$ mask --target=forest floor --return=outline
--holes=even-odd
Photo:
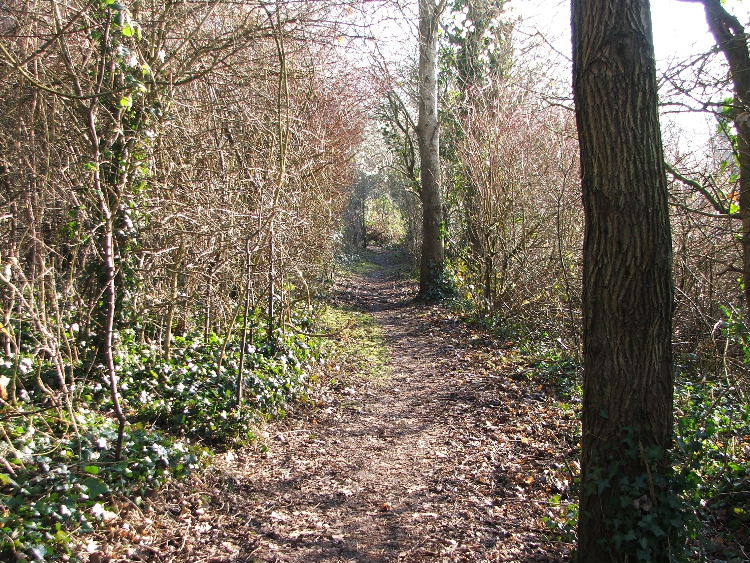
[[[258,443],[243,450],[217,456],[209,470],[166,487],[142,509],[133,509],[99,541],[109,547],[90,557],[90,561],[149,561],[197,563],[284,562],[566,562],[572,546],[551,532],[542,519],[559,508],[548,502],[553,495],[566,495],[574,469],[567,465],[575,445],[575,415],[557,396],[555,388],[536,377],[534,364],[510,342],[499,341],[438,306],[414,303],[414,282],[401,276],[393,252],[373,252],[370,266],[341,278],[333,295],[334,306],[373,315],[388,354],[384,365],[367,373],[348,372],[346,365],[337,366],[340,372],[283,420],[267,424]],[[343,331],[337,338],[352,338]]]

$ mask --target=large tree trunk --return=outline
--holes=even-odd
[[[671,274],[671,244],[667,196],[657,104],[657,88],[648,0],[573,0],[574,93],[581,154],[581,169],[586,222],[584,249],[584,383],[582,477],[580,506],[578,563],[595,563],[648,561],[653,563],[669,561],[670,542],[662,535],[669,532],[670,524],[660,520],[667,509],[669,460],[667,453],[671,443],[673,383],[671,345],[671,324],[673,293]],[[660,531],[644,524],[654,517]]]
[[[444,247],[441,233],[442,215],[442,199],[440,183],[439,132],[437,82],[437,59],[439,18],[446,1],[419,0],[419,110],[417,131],[420,159],[420,194],[423,210],[423,236],[420,269],[420,280],[419,295],[421,299],[432,300],[439,299],[443,292],[444,274]]]

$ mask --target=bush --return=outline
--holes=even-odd
[[[170,361],[163,360],[155,347],[130,344],[119,359],[121,392],[131,420],[154,424],[174,434],[202,440],[207,444],[221,448],[236,446],[253,439],[252,428],[262,417],[282,416],[288,402],[303,393],[306,387],[310,364],[318,361],[318,343],[310,344],[305,336],[279,335],[275,345],[247,346],[244,357],[244,402],[237,406],[237,381],[241,356],[239,343],[228,343],[225,347],[214,334],[205,342],[202,336],[193,335],[174,338]],[[92,389],[89,399],[100,397],[106,408],[110,403],[104,388],[100,385]]]
[[[109,391],[99,365],[90,375],[79,365],[68,366],[76,383],[69,385],[72,409],[61,408],[66,403],[57,389],[56,374],[49,360],[35,356],[27,349],[23,355],[0,359],[0,382],[5,400],[0,401],[0,415],[7,438],[0,446],[0,514],[0,561],[43,561],[70,552],[72,535],[90,531],[99,523],[116,519],[116,500],[125,497],[139,504],[144,496],[171,477],[181,477],[202,463],[209,451],[179,441],[176,437],[196,439],[221,449],[241,444],[253,438],[252,428],[260,419],[284,415],[289,401],[306,391],[313,365],[320,360],[319,340],[278,330],[272,343],[259,338],[258,346],[247,346],[243,357],[239,342],[195,335],[174,337],[168,362],[157,345],[138,343],[133,329],[118,332],[116,365],[122,401],[130,424],[126,427],[121,460],[112,458],[118,432]],[[244,401],[238,406],[236,388],[241,358],[243,362]],[[311,318],[296,318],[299,327],[310,328]]]
[[[205,450],[188,446],[179,441],[137,426],[128,427],[123,446],[123,460],[112,460],[110,445],[118,436],[115,422],[91,411],[83,410],[76,415],[77,433],[73,432],[71,421],[49,414],[13,418],[6,431],[13,444],[3,443],[0,447],[0,455],[8,461],[8,466],[0,475],[0,560],[44,561],[47,556],[69,552],[72,532],[88,532],[100,522],[117,518],[111,504],[115,497],[128,497],[138,504],[146,493],[156,488],[171,476],[182,476],[198,466],[208,454]]]

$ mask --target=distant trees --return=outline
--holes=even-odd
[[[704,5],[716,42],[716,48],[685,56],[683,60],[672,61],[661,77],[660,96],[665,114],[691,112],[693,124],[703,117],[708,127],[705,138],[669,125],[664,129],[668,176],[670,180],[670,200],[674,246],[675,310],[675,341],[677,353],[697,351],[701,368],[720,376],[728,366],[731,373],[742,373],[740,350],[731,344],[723,350],[721,360],[715,356],[717,344],[729,333],[721,328],[733,327],[731,339],[744,333],[733,329],[747,325],[748,308],[747,285],[747,207],[742,186],[747,177],[745,159],[741,154],[743,148],[742,133],[746,104],[738,93],[743,88],[736,83],[735,74],[741,81],[746,74],[741,61],[747,52],[746,38],[740,22],[728,12],[722,3],[694,1]]]
[[[724,56],[728,65],[734,96],[727,108],[727,116],[733,121],[737,134],[734,141],[739,171],[737,201],[741,224],[740,240],[742,251],[742,283],[745,299],[745,316],[750,320],[750,53],[746,31],[743,25],[725,9],[720,0],[680,0],[684,2],[697,2],[704,5],[707,23],[719,49]]]
[[[452,271],[442,273],[438,295],[445,294],[445,286],[456,283],[459,291],[495,321],[511,324],[517,315],[537,320],[540,326],[556,331],[564,325],[566,338],[577,343],[581,215],[577,205],[577,146],[570,112],[548,106],[532,94],[535,84],[533,75],[513,67],[511,40],[513,25],[505,10],[504,0],[455,0],[446,2],[440,24],[443,30],[438,47],[438,102],[441,212],[435,223]],[[393,80],[376,114],[393,157],[389,164],[401,176],[404,194],[419,194],[416,211],[424,213],[424,184],[420,178],[425,172],[417,147],[418,81],[415,85],[413,67],[407,66],[393,70],[401,79]],[[420,251],[416,253],[421,277],[426,272],[421,253],[427,243],[421,240]],[[413,224],[414,207],[404,206],[407,225]],[[407,244],[411,249],[412,237],[408,236]]]
[[[673,378],[671,345],[672,311],[671,247],[667,195],[657,105],[657,89],[648,0],[607,1],[575,0],[573,6],[574,87],[586,224],[585,229],[583,290],[584,346],[583,450],[577,561],[585,563],[648,561],[667,563],[677,545],[670,541],[681,521],[670,496],[670,463],[668,452],[671,443]]]
[[[377,107],[375,116],[381,128],[381,133],[390,156],[384,161],[389,171],[389,175],[400,187],[398,201],[406,226],[405,238],[402,242],[414,262],[419,265],[422,251],[423,217],[420,193],[420,166],[415,118],[418,111],[416,107],[417,85],[405,80],[401,85],[391,84],[385,94],[384,100]]]
[[[419,0],[418,121],[415,128],[419,151],[419,163],[410,149],[409,113],[397,95],[389,98],[389,119],[398,129],[398,137],[406,142],[400,152],[407,172],[413,177],[419,172],[419,193],[422,206],[422,241],[420,257],[420,297],[424,299],[438,299],[451,290],[445,268],[445,244],[449,231],[444,198],[446,193],[453,190],[455,178],[451,176],[443,186],[443,167],[447,165],[449,174],[453,176],[457,171],[455,158],[455,143],[461,138],[460,127],[455,127],[455,118],[463,113],[469,98],[468,93],[507,62],[507,38],[501,16],[505,2],[501,0],[456,0],[452,2]],[[440,142],[441,123],[447,120],[453,120],[450,139],[443,147]],[[441,87],[446,89],[442,96],[459,104],[447,111],[440,109],[438,91]],[[447,10],[453,18],[460,17],[464,21],[454,26],[445,26],[440,19]],[[443,41],[438,41],[438,30],[442,27],[445,32]]]

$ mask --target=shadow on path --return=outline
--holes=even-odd
[[[175,543],[183,545],[161,561],[230,563],[261,562],[265,563],[506,562],[565,562],[570,545],[549,541],[540,519],[548,513],[547,498],[565,488],[560,476],[566,451],[549,397],[526,380],[514,377],[522,367],[512,363],[500,343],[479,334],[442,308],[413,302],[414,283],[398,274],[399,266],[391,252],[375,252],[372,257],[377,266],[337,288],[334,298],[343,305],[373,314],[383,331],[390,355],[390,377],[383,383],[359,380],[283,424],[269,425],[269,449],[253,448],[237,458],[224,458],[186,500],[201,506],[201,517],[187,521]]]

